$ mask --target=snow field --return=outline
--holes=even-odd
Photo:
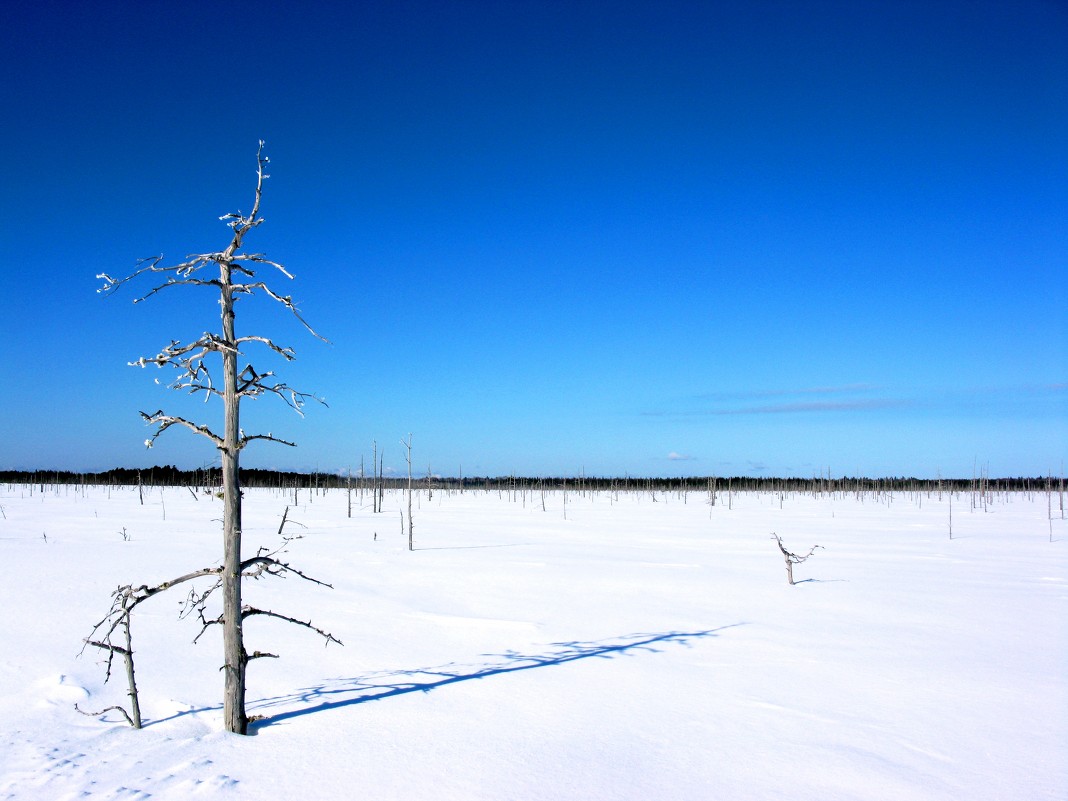
[[[402,492],[388,493],[382,515],[356,503],[349,520],[344,490],[326,492],[246,490],[245,555],[278,542],[277,529],[287,504],[295,541],[285,558],[334,590],[290,578],[246,582],[246,600],[327,628],[346,644],[326,647],[315,634],[274,620],[249,619],[245,646],[281,655],[249,664],[249,713],[266,716],[246,739],[221,732],[220,634],[211,630],[194,646],[198,623],[177,618],[182,588],[149,600],[134,613],[134,642],[145,729],[134,732],[114,712],[96,720],[76,713],[125,701],[121,668],[105,686],[98,652],[76,654],[119,583],[155,583],[219,562],[221,501],[180,488],[148,489],[142,506],[135,488],[0,487],[0,585],[7,623],[0,669],[0,799],[352,798],[383,799],[1060,799],[1068,797],[1068,629],[1068,523],[1054,518],[1052,544],[1045,495],[1004,494],[974,511],[968,494],[953,498],[953,541],[948,536],[948,496],[906,494],[865,496],[736,493],[709,507],[706,493],[574,493],[547,493],[544,512],[540,493],[420,491],[414,500],[416,552],[408,552],[397,510],[407,507]],[[772,531],[794,552],[825,546],[794,570],[798,585],[789,587]]]

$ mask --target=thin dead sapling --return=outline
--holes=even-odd
[[[113,705],[92,713],[74,706],[78,711],[90,716],[98,716],[112,710],[117,711],[135,728],[142,728],[139,693],[136,682],[131,624],[133,612],[141,603],[173,587],[207,577],[214,577],[214,581],[201,592],[193,585],[179,611],[180,620],[195,614],[201,623],[201,630],[192,641],[196,643],[209,627],[224,623],[223,616],[209,617],[206,604],[222,585],[222,567],[216,566],[194,571],[151,587],[126,585],[119,586],[112,594],[112,605],[107,614],[95,624],[89,636],[85,638],[83,648],[90,645],[105,651],[105,684],[110,679],[115,655],[121,655],[124,662],[131,708],[129,714],[122,706]],[[284,534],[284,529],[288,520],[289,507],[285,508],[278,532],[282,543],[272,550],[261,547],[255,556],[241,562],[242,577],[256,579],[265,575],[281,576],[294,575],[327,588],[333,586],[309,576],[278,558],[297,537]],[[307,621],[246,605],[241,612],[242,619],[257,615],[271,616],[307,628],[317,633],[329,643],[343,644],[337,637]],[[266,657],[277,658],[276,654],[256,651],[247,656],[247,660]],[[120,635],[122,644],[116,644],[113,639]]]
[[[776,540],[778,547],[784,558],[788,582],[791,586],[795,584],[793,573],[793,566],[805,561],[814,554],[815,550],[823,548],[819,545],[814,545],[807,554],[801,556],[788,551],[785,547],[781,539],[776,533],[772,533],[771,537]]]

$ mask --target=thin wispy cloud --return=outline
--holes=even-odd
[[[757,400],[769,398],[798,396],[802,397],[816,395],[848,395],[871,392],[880,388],[875,385],[864,383],[857,383],[840,386],[825,386],[794,388],[781,388],[775,389],[731,391],[705,393],[695,396],[695,400],[706,401],[730,401]]]
[[[902,407],[913,405],[910,401],[895,399],[868,399],[849,401],[824,401],[802,402],[720,409],[710,409],[691,413],[697,415],[747,415],[859,411]]]
[[[668,460],[673,461],[691,461],[696,460],[691,456],[682,454],[672,451],[667,456]]]
[[[695,417],[708,416],[858,412],[899,407],[912,405],[912,401],[891,397],[857,397],[875,392],[880,388],[870,384],[858,383],[839,386],[822,386],[785,389],[749,390],[708,393],[690,397],[686,403],[687,408],[645,412],[646,416]]]
[[[860,383],[837,386],[822,386],[786,389],[743,390],[706,393],[676,400],[668,407],[643,412],[643,417],[690,418],[726,416],[791,415],[850,413],[861,413],[892,409],[910,409],[937,412],[984,409],[994,412],[1006,408],[1018,410],[1029,404],[1037,411],[1048,409],[1050,403],[1059,402],[1068,388],[1068,382],[1055,382],[1041,385],[985,386],[890,390],[876,385]]]

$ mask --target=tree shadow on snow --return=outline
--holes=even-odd
[[[499,548],[517,547],[528,543],[511,543],[508,544],[474,545],[452,546],[440,546],[414,547],[413,551],[449,550],[474,549]]]
[[[455,663],[437,667],[381,672],[359,677],[340,679],[283,696],[263,699],[249,704],[249,712],[261,717],[250,724],[249,732],[300,716],[327,711],[415,692],[427,692],[451,684],[521,671],[558,665],[589,658],[614,658],[618,656],[660,652],[659,646],[674,644],[689,646],[695,640],[718,636],[718,632],[745,624],[738,623],[713,629],[688,632],[670,632],[655,634],[635,634],[608,640],[585,642],[576,641],[553,643],[550,650],[540,654],[527,654],[514,651],[483,656],[498,657],[495,661],[480,665],[459,665]],[[271,708],[288,707],[300,703],[300,708],[269,714]]]

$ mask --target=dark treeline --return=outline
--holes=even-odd
[[[412,478],[414,487],[432,485],[434,489],[563,489],[579,491],[748,491],[801,492],[912,491],[969,491],[980,487],[989,491],[1040,491],[1050,487],[1051,477],[989,477],[924,479],[909,477],[823,477],[801,478],[738,476],[654,478],[620,477],[538,477],[506,476],[461,478],[423,475]],[[103,472],[41,471],[0,471],[0,484],[76,485],[221,487],[221,473],[217,466],[184,471],[172,465],[138,469],[116,468]],[[240,475],[241,485],[251,488],[300,488],[315,489],[369,487],[375,479],[369,476],[314,472],[310,473],[241,468]],[[387,475],[379,479],[384,489],[397,489],[407,487],[407,477]]]

